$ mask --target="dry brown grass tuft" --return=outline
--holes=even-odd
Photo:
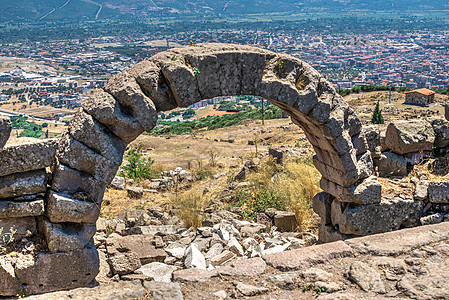
[[[174,205],[178,212],[177,216],[183,223],[186,228],[194,227],[195,228],[201,227],[203,218],[203,210],[206,208],[210,201],[210,194],[203,194],[203,189],[200,185],[196,185],[191,189],[187,191],[180,193],[176,196],[176,202]]]
[[[319,182],[321,178],[321,174],[316,169],[310,162],[310,160],[289,160],[282,166],[276,165],[271,158],[263,159],[259,166],[258,172],[251,175],[246,179],[255,187],[261,189],[268,190],[272,193],[272,197],[276,197],[279,201],[286,209],[295,213],[297,218],[298,226],[298,230],[302,231],[306,230],[311,221],[313,213],[311,209],[312,199],[314,195],[320,191]]]

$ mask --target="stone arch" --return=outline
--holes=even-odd
[[[308,64],[291,56],[247,46],[220,44],[199,44],[179,49],[171,49],[156,55],[111,78],[104,88],[95,92],[77,112],[68,129],[59,142],[51,185],[47,195],[46,215],[40,221],[40,230],[44,235],[50,252],[54,253],[75,251],[88,248],[95,231],[95,224],[105,189],[114,177],[122,161],[126,145],[145,131],[150,131],[156,124],[158,112],[180,107],[186,107],[201,100],[220,96],[247,95],[261,96],[290,115],[293,122],[302,128],[315,150],[314,164],[322,175],[321,188],[341,202],[360,202],[354,192],[357,186],[373,173],[373,165],[359,118],[337,93],[330,83]],[[79,286],[86,284],[97,275],[94,267],[83,281],[77,281]]]

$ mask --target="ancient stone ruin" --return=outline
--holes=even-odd
[[[323,191],[314,197],[314,210],[321,216],[320,241],[329,241],[393,230],[418,224],[427,203],[449,203],[447,183],[428,183],[425,178],[417,178],[415,197],[408,198],[383,199],[381,185],[375,175],[375,163],[378,173],[395,171],[404,172],[408,153],[427,153],[435,147],[446,147],[448,143],[447,121],[438,120],[431,124],[424,121],[417,121],[411,125],[400,123],[390,125],[384,138],[377,127],[363,128],[357,115],[329,83],[307,64],[290,56],[246,46],[219,44],[200,44],[180,49],[172,49],[154,56],[113,77],[103,89],[95,92],[77,113],[61,139],[7,147],[0,151],[0,227],[6,233],[13,224],[16,237],[43,237],[45,247],[32,257],[25,260],[18,256],[5,255],[0,257],[0,295],[7,296],[23,291],[29,294],[86,286],[98,274],[99,258],[92,241],[106,185],[112,181],[121,163],[127,145],[145,131],[150,131],[156,124],[158,112],[188,106],[201,100],[220,96],[247,95],[262,96],[291,116],[293,122],[301,127],[315,150],[314,163],[322,175],[321,184]],[[4,145],[10,131],[8,120],[0,120],[0,146]],[[410,134],[409,126],[415,127],[419,134]]]

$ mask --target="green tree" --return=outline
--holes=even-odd
[[[143,154],[140,153],[139,150],[133,149],[129,149],[125,154],[125,158],[128,162],[128,164],[122,167],[123,171],[118,175],[128,178],[133,179],[138,181],[155,177],[155,172],[152,168],[154,160],[150,158],[142,158]]]
[[[380,104],[378,100],[375,107],[371,121],[374,124],[384,124],[384,119],[382,115],[382,110],[380,108]]]

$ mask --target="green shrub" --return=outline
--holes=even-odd
[[[119,176],[132,179],[139,181],[141,180],[148,179],[156,177],[156,171],[153,170],[152,167],[154,160],[150,158],[142,158],[143,154],[140,153],[139,150],[131,149],[126,152],[124,157],[128,162],[128,164],[123,166],[122,169],[123,171],[119,173]]]

